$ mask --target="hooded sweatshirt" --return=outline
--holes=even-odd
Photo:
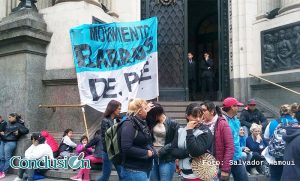
[[[284,161],[287,161],[285,165],[283,167],[283,171],[281,179],[281,181],[288,181],[299,180],[300,176],[300,128],[298,127],[287,127],[286,130],[286,135],[282,137],[286,142],[286,146],[284,156]]]
[[[50,134],[49,133],[47,130],[43,130],[42,132],[41,130],[41,135],[46,139],[45,143],[49,145],[51,148],[53,152],[59,151],[58,150],[59,146],[58,144],[52,135]]]

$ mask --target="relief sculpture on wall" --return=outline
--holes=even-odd
[[[292,23],[294,24],[287,25],[264,31],[261,33],[262,47],[262,72],[265,73],[300,68],[300,23]]]

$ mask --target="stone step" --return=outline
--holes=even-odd
[[[46,176],[51,178],[68,179],[78,173],[78,171],[74,171],[69,169],[67,170],[50,170],[46,172]],[[267,181],[268,179],[269,178],[263,175],[252,175],[250,176],[249,177],[249,181]],[[90,179],[93,181],[97,179],[102,173],[101,171],[97,170],[91,170],[90,175]],[[112,171],[111,174],[109,181],[119,181],[118,176],[116,171]],[[173,179],[171,180],[176,181],[181,181],[180,177],[175,172]],[[233,181],[233,178],[231,177],[230,181]]]
[[[58,132],[49,132],[54,138],[57,142],[59,144],[61,141],[63,134],[64,133]],[[81,136],[83,136],[83,133],[81,132],[73,132],[73,136],[72,139],[75,143],[79,143],[80,141]]]

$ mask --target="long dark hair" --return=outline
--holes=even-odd
[[[68,133],[72,131],[73,133],[73,130],[71,129],[66,129],[64,132],[63,137],[67,135]]]
[[[157,124],[158,118],[160,116],[163,114],[165,114],[163,107],[158,103],[153,103],[153,107],[154,106],[147,114],[147,118],[146,116],[147,123],[150,129],[151,131],[156,124]]]
[[[104,117],[109,118],[113,113],[115,111],[121,106],[121,103],[115,100],[111,100],[108,104],[104,113]]]
[[[209,112],[214,111],[214,117],[217,113],[218,116],[222,116],[222,112],[220,107],[215,105],[214,103],[209,101],[204,101],[206,102],[201,103],[201,107],[203,104],[207,109]]]
[[[16,118],[16,122],[18,122],[22,124],[24,124],[24,120],[22,120],[22,118],[20,114],[16,113],[10,113],[9,116],[14,117]]]
[[[45,139],[41,134],[37,133],[32,133],[31,138],[32,141],[33,139],[39,142],[39,144],[43,144],[45,141]]]
[[[186,111],[185,112],[186,116],[192,115],[193,110],[195,107],[199,107],[200,109],[200,104],[196,103],[192,103],[190,104],[186,107]]]

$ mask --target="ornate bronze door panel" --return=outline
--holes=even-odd
[[[228,8],[230,7],[229,4],[232,0],[218,0],[218,12],[219,18],[218,22],[219,30],[219,63],[219,71],[220,69],[219,78],[219,85],[220,89],[218,98],[221,100],[226,97],[230,95],[230,89],[229,60],[229,30],[232,28],[229,28],[229,17],[232,15],[227,13],[231,13]]]
[[[184,79],[186,72],[184,67],[185,53],[186,55],[184,42],[185,38],[185,12],[186,0],[142,0],[141,3],[142,11],[142,19],[149,18],[147,17],[157,16],[159,21],[158,30],[158,63],[160,95],[160,100],[185,100],[187,95],[186,96],[185,86],[186,84]]]

